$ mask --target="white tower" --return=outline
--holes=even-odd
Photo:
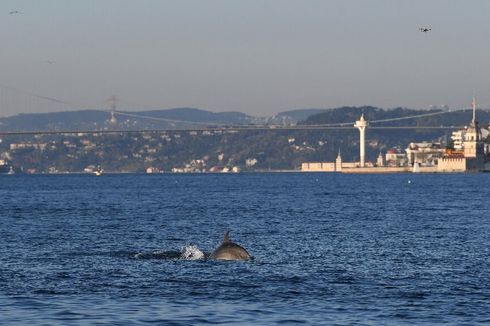
[[[364,115],[362,113],[360,120],[356,121],[354,127],[358,128],[360,132],[360,167],[365,167],[365,130],[368,126],[368,122],[364,119]]]
[[[378,157],[377,160],[377,166],[379,167],[383,167],[384,165],[384,159],[382,153],[380,152]]]
[[[342,160],[341,156],[340,149],[339,150],[338,155],[336,159],[335,166],[335,171],[340,172],[342,171]]]
[[[483,155],[483,147],[481,130],[477,121],[476,120],[476,100],[477,99],[473,98],[472,105],[473,115],[472,120],[469,127],[466,129],[464,137],[464,153],[465,157],[470,158],[476,158]]]

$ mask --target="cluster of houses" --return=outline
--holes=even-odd
[[[78,172],[93,173],[99,169],[100,162],[107,154],[111,146],[118,149],[112,152],[112,159],[128,162],[138,162],[147,173],[161,173],[165,172],[184,173],[216,172],[229,173],[235,173],[240,172],[240,167],[224,161],[225,153],[217,153],[217,159],[211,160],[207,156],[180,163],[175,162],[173,167],[163,169],[159,160],[170,145],[179,146],[185,142],[185,137],[208,136],[219,136],[225,133],[235,133],[237,131],[205,130],[196,131],[160,133],[144,132],[137,134],[130,134],[127,138],[106,136],[102,139],[99,133],[83,133],[62,135],[56,140],[47,136],[37,135],[30,139],[24,139],[6,143],[0,138],[0,159],[3,165],[21,158],[22,171],[26,173],[56,173],[67,172],[58,168],[55,161],[46,160],[48,152],[58,152],[67,158],[81,162],[86,162],[84,168]],[[41,165],[34,162],[29,157],[26,165],[22,157],[27,157],[31,153],[37,153],[36,158],[45,162],[51,162],[49,166],[40,167]],[[258,162],[252,157],[245,166],[252,166]],[[218,161],[217,165],[209,163]],[[110,167],[103,167],[110,171]]]

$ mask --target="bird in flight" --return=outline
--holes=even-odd
[[[418,29],[420,30],[420,31],[424,33],[426,33],[432,30],[431,29],[431,28],[422,27]]]
[[[10,15],[19,14],[24,14],[22,12],[17,10],[14,10],[9,12]]]

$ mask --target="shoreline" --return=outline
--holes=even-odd
[[[94,173],[80,172],[33,173],[26,173],[18,172],[14,174],[1,173],[0,176],[30,176],[53,175],[82,175],[87,176],[102,177],[105,175],[185,175],[228,175],[251,174],[278,174],[283,173],[290,174],[292,173],[305,174],[386,174],[460,174],[489,173],[490,170],[446,171],[439,171],[433,167],[421,168],[415,173],[411,167],[394,167],[392,168],[345,168],[340,171],[313,171],[291,170],[261,170],[253,171],[231,172],[227,173],[219,172],[168,172],[152,173],[140,172],[118,171],[105,172],[101,175],[95,175]]]

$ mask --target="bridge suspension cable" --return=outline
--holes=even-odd
[[[63,111],[77,109],[81,109],[82,106],[63,100],[56,98],[18,89],[18,88],[2,84],[0,84],[0,116],[5,116],[22,113],[20,112],[29,113],[44,111]]]
[[[469,109],[465,108],[459,109],[447,111],[440,111],[421,114],[409,116],[395,118],[391,118],[375,120],[370,120],[369,122],[370,124],[377,123],[390,122],[406,120],[421,118],[425,117],[434,116],[452,113],[457,112],[466,111]],[[333,127],[340,126],[338,127],[347,126],[352,126],[355,124],[355,120],[351,122],[333,123],[325,124],[321,124],[309,125],[314,126],[321,127],[319,126],[329,127]],[[408,128],[411,126],[402,127],[398,127],[394,126],[391,128]],[[371,130],[374,127],[370,127]]]
[[[36,93],[18,89],[18,88],[6,85],[0,83],[0,117],[21,112],[29,112],[70,111],[76,109],[87,109],[90,107],[49,96],[41,95]],[[240,129],[271,129],[270,125],[245,124],[233,126],[229,124],[216,122],[203,122],[157,117],[133,112],[117,111],[114,104],[115,98],[112,98],[113,104],[111,108],[103,109],[93,109],[96,111],[105,112],[138,119],[142,119],[172,123],[178,123],[206,127],[216,127]],[[373,120],[369,121],[371,129],[376,128],[389,128],[393,129],[412,128],[409,126],[391,126],[378,127],[371,125],[387,122],[391,122],[422,118],[469,110],[466,108],[454,110],[431,112],[409,116],[393,118]],[[323,128],[328,129],[332,129],[337,128],[341,129],[353,127],[355,121],[350,122],[332,123],[309,125],[304,125],[299,128],[319,129]],[[288,127],[273,126],[276,128],[282,128],[286,129]],[[116,121],[114,115],[112,120]],[[430,129],[436,127],[426,127]]]
[[[174,123],[184,123],[194,125],[200,125],[205,126],[209,125],[218,126],[225,126],[234,127],[228,124],[213,122],[198,122],[194,121],[173,119],[158,117],[149,116],[135,113],[133,112],[115,111],[113,112],[119,115],[135,118]],[[465,111],[469,109],[467,108],[453,110],[433,112],[403,117],[374,120],[369,121],[370,124],[377,123],[390,122],[414,119],[433,116],[441,115],[451,113]],[[319,128],[323,127],[327,128],[334,127],[349,127],[354,125],[355,121],[350,122],[334,123],[308,125],[309,127],[314,128]],[[242,128],[249,127],[257,127],[257,124],[250,124],[248,125],[238,125]],[[399,127],[393,126],[393,128],[410,128],[410,126],[403,127]],[[109,111],[103,110],[99,110],[103,112],[107,112]]]

